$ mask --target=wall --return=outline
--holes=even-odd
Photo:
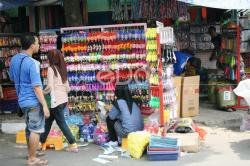
[[[88,0],[88,12],[100,12],[107,11],[111,11],[111,0]]]

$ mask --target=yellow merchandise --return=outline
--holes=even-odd
[[[131,156],[137,159],[139,159],[142,155],[144,151],[149,143],[150,137],[150,133],[145,131],[139,131],[137,132],[133,132],[128,135],[128,150]]]

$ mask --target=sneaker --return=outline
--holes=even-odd
[[[106,143],[105,142],[104,146],[112,146],[117,147],[118,146],[118,142],[116,141],[110,141]]]

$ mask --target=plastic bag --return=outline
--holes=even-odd
[[[243,97],[249,106],[250,106],[250,79],[245,79],[247,80],[240,81],[240,82],[237,87],[233,90],[236,95],[239,96]]]
[[[178,76],[179,75],[181,75],[184,71],[186,64],[188,60],[188,59],[192,56],[188,54],[183,52],[177,51],[175,51],[175,53],[177,61],[174,65],[174,74]]]
[[[106,124],[102,123],[99,123],[96,127],[94,131],[93,137],[94,143],[98,145],[102,145],[107,142],[109,141],[109,139],[107,129]]]
[[[133,132],[128,135],[128,150],[130,154],[133,158],[139,159],[142,155],[144,151],[149,143],[150,137],[150,133],[148,132],[143,131],[139,131],[137,132]]]

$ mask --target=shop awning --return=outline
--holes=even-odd
[[[195,5],[199,6],[203,6],[207,7],[223,9],[250,9],[250,0],[219,0],[177,0],[179,1]]]
[[[4,10],[12,8],[15,8],[21,6],[34,5],[38,6],[43,5],[55,4],[60,2],[63,0],[0,0],[0,10]]]

